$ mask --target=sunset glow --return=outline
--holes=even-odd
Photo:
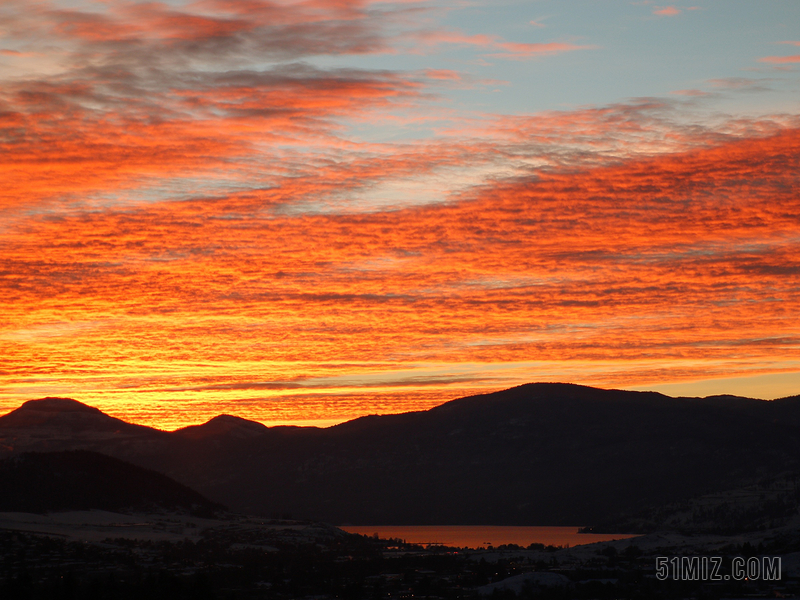
[[[214,0],[143,3],[129,1],[9,0],[0,11],[0,414],[32,398],[64,395],[135,422],[173,430],[226,412],[270,424],[328,425],[367,414],[421,410],[460,396],[536,381],[566,381],[604,387],[731,393],[744,377],[761,383],[747,394],[767,398],[800,394],[800,67],[800,3],[711,2],[691,7],[619,2],[600,3],[512,2],[501,6],[419,2]]]

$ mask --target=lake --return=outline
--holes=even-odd
[[[339,527],[348,532],[371,536],[376,533],[382,538],[398,538],[410,543],[426,545],[431,543],[449,546],[474,548],[491,545],[514,544],[525,547],[533,543],[558,546],[569,546],[636,537],[637,534],[578,534],[578,527],[522,526],[353,526],[347,525]]]

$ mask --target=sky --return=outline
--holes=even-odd
[[[0,15],[0,413],[45,396],[70,397],[130,421],[170,430],[226,413],[266,423],[327,426],[363,415],[426,409],[455,398],[541,380],[695,396],[729,393],[771,399],[800,392],[800,1],[698,0],[697,5],[608,0],[524,1],[215,0],[146,2],[127,0],[2,0]]]

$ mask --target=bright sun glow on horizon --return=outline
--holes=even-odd
[[[690,7],[611,1],[468,3],[363,0],[148,2],[129,0],[6,0],[0,11],[0,414],[44,396],[70,397],[130,421],[170,430],[226,413],[270,424],[330,425],[364,415],[423,410],[456,398],[542,380],[690,396],[733,394],[768,399],[800,394],[800,61],[800,2],[714,1]]]

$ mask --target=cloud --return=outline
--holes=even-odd
[[[468,35],[458,31],[428,31],[417,34],[416,38],[425,46],[434,47],[446,44],[461,46],[472,46],[487,50],[487,56],[512,59],[526,59],[550,55],[554,55],[578,50],[597,49],[595,45],[579,45],[568,42],[528,43],[519,43],[505,41],[497,37],[482,34]]]
[[[255,169],[251,158],[258,154],[280,171],[291,167],[289,147],[306,143],[334,150],[343,143],[335,136],[340,126],[334,120],[346,115],[368,118],[371,111],[401,106],[419,97],[419,82],[390,73],[347,70],[320,71],[309,66],[292,64],[263,71],[211,72],[175,76],[171,81],[152,80],[145,83],[131,73],[103,70],[59,84],[40,81],[14,82],[0,90],[0,106],[8,107],[0,115],[0,168],[5,184],[0,194],[0,208],[49,202],[86,202],[116,189],[121,197],[149,181],[205,177],[208,194],[218,187],[219,169],[226,165],[251,172],[254,183],[264,178],[263,164]],[[265,141],[285,147],[280,151],[271,151]],[[122,99],[113,90],[123,87],[127,93]]]
[[[547,55],[553,55],[578,50],[597,49],[597,46],[589,45],[578,45],[570,43],[557,42],[551,43],[516,43],[505,42],[496,44],[496,48],[502,51],[488,55],[494,57],[517,59],[524,59]]]
[[[758,62],[762,62],[774,64],[787,64],[796,63],[800,62],[800,55],[791,55],[787,56],[769,56],[760,58]]]
[[[722,78],[707,80],[716,88],[741,92],[758,92],[769,91],[770,87],[766,84],[771,80],[767,79],[756,79],[741,77],[730,77],[728,78]]]
[[[181,188],[193,195],[216,195],[232,179],[249,179],[245,187],[270,187],[276,175],[329,159],[350,142],[341,139],[342,119],[369,120],[378,112],[411,107],[421,96],[422,82],[417,75],[350,69],[320,69],[295,61],[304,56],[391,51],[383,26],[405,10],[393,7],[375,11],[362,2],[273,3],[264,0],[206,1],[188,4],[95,3],[69,9],[57,2],[27,3],[12,1],[3,4],[3,19],[8,25],[9,37],[50,62],[40,76],[35,68],[26,76],[3,81],[0,90],[0,174],[5,184],[0,192],[0,208],[9,223],[13,207],[61,209],[145,201],[162,198]],[[301,157],[295,147],[319,148],[314,157]],[[59,53],[56,59],[51,44],[58,44]]]
[[[705,92],[701,90],[693,89],[685,89],[681,90],[676,90],[669,93],[683,96],[696,97],[705,97],[711,95],[709,92]]]
[[[664,7],[654,7],[653,14],[661,16],[675,16],[680,15],[682,11],[673,5]]]
[[[461,81],[463,77],[461,73],[452,70],[434,69],[428,69],[424,71],[425,76],[431,79],[442,80],[457,81]]]
[[[311,390],[337,390],[344,389],[349,391],[373,388],[396,388],[409,387],[422,388],[430,386],[440,386],[452,384],[470,384],[483,383],[492,377],[484,377],[468,375],[422,375],[408,374],[404,377],[395,375],[388,376],[383,375],[365,374],[360,376],[346,375],[312,379],[303,376],[294,381],[245,382],[220,383],[211,385],[203,385],[190,388],[175,388],[170,391],[212,391],[235,390],[292,390],[296,389]]]
[[[460,392],[492,390],[539,377],[618,385],[676,377],[784,369],[797,353],[797,220],[798,122],[792,115],[729,119],[701,112],[696,98],[640,98],[611,105],[520,115],[467,113],[437,100],[432,90],[491,84],[460,71],[437,68],[403,71],[327,67],[306,58],[465,46],[486,57],[527,59],[589,48],[568,42],[515,43],[493,36],[417,28],[421,6],[348,2],[273,3],[257,0],[154,4],[21,3],[11,0],[0,7],[13,46],[45,62],[0,84],[0,352],[4,356],[0,404],[41,392],[79,397],[144,422],[156,422],[166,406],[192,407],[192,420],[248,405],[246,416],[266,421],[336,421],[364,413],[428,408]],[[728,79],[711,82],[717,90],[761,90],[764,80]],[[390,127],[405,135],[377,143],[358,136],[361,129]]]
[[[90,330],[1,345],[11,371],[24,373],[36,357],[52,377],[85,377],[53,366],[60,363],[104,373],[123,356],[125,366],[114,368],[120,383],[162,395],[179,387],[187,399],[212,389],[223,399],[263,397],[267,391],[289,404],[290,395],[319,387],[303,382],[329,376],[327,364],[362,363],[340,385],[362,390],[382,365],[466,365],[517,364],[534,359],[544,364],[584,365],[585,377],[631,383],[658,364],[677,364],[688,373],[707,369],[726,374],[795,355],[800,335],[793,321],[799,308],[794,281],[799,268],[794,251],[800,210],[791,194],[800,171],[800,128],[750,125],[750,137],[706,133],[707,141],[686,136],[683,150],[551,168],[474,187],[445,203],[365,212],[281,213],[264,211],[265,198],[255,192],[93,211],[54,218],[44,215],[7,234],[0,245],[6,328],[42,329],[44,317],[57,309],[63,322],[97,322]],[[338,181],[374,181],[381,177],[416,177],[425,159],[450,163],[480,148],[445,148],[446,144],[355,161],[319,170],[314,177],[287,177],[281,188],[260,191],[289,197],[330,193]],[[371,403],[399,384],[431,401],[452,394],[450,376],[393,379],[383,374]],[[646,125],[633,109],[620,107],[593,112],[597,131]],[[591,116],[567,113],[551,126],[587,127]],[[591,366],[614,359],[600,377]],[[408,409],[412,404],[397,403],[391,410]],[[500,385],[496,379],[474,385]],[[142,381],[140,371],[156,379]]]
[[[29,21],[28,25],[67,40],[72,40],[87,47],[120,53],[136,49],[128,58],[152,56],[157,52],[189,58],[219,61],[234,57],[241,61],[248,55],[292,60],[304,56],[323,54],[357,54],[389,51],[381,31],[381,22],[362,2],[318,3],[280,3],[263,0],[226,2],[209,1],[177,6],[155,3],[120,2],[105,6],[97,4],[94,10],[59,9],[38,10],[36,25]],[[385,22],[390,11],[384,11],[380,14]]]

